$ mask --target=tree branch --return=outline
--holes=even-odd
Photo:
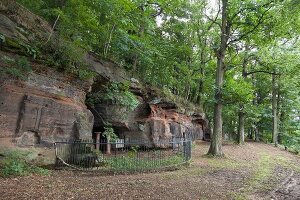
[[[243,12],[248,10],[252,11],[256,10],[256,7],[249,7],[251,6],[247,7],[245,7],[241,9],[237,12],[234,14],[233,15],[229,20],[229,21],[233,21],[237,16]],[[269,2],[268,2],[262,5],[258,6],[257,7],[265,7],[269,5],[275,1],[271,1]]]
[[[271,8],[270,6],[269,8],[264,11],[260,16],[256,25],[255,26],[254,25],[252,29],[241,35],[237,38],[233,40],[231,40],[228,42],[228,46],[231,42],[232,43],[239,41],[247,36],[256,30],[265,20],[264,18],[266,14]],[[262,6],[264,7],[274,2],[272,1]]]
[[[209,16],[205,14],[206,18],[212,22],[207,29],[208,30],[210,30],[213,24],[215,24],[219,26],[221,29],[221,24],[217,22],[218,16],[220,12],[220,10],[218,10],[218,12],[215,18],[215,19],[210,18]]]
[[[163,13],[163,9],[159,3],[155,2],[153,2],[147,1],[145,5],[143,6],[154,5],[157,9],[157,13],[153,14],[151,14],[152,17],[156,17],[162,14]]]
[[[257,73],[264,73],[274,75],[280,75],[282,74],[278,73],[262,70],[258,70],[254,71],[245,73],[246,76]]]
[[[60,15],[58,15],[53,26],[49,36],[47,40],[44,44],[44,45],[48,43],[50,40],[54,32],[54,30],[58,21],[60,17]]]

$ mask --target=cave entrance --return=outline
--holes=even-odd
[[[124,129],[116,126],[112,126],[114,132],[118,138],[119,139],[113,140],[108,140],[103,134],[105,130],[105,126],[104,125],[100,125],[96,123],[95,123],[93,128],[93,133],[92,137],[94,142],[96,143],[95,148],[100,151],[107,154],[111,154],[111,151],[116,151],[117,149],[124,148],[125,146],[125,138]],[[95,126],[95,124],[96,124],[98,125]]]

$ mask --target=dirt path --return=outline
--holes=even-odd
[[[193,150],[193,161],[190,166],[176,171],[145,174],[117,175],[105,176],[93,173],[88,173],[64,171],[55,171],[49,176],[32,176],[13,178],[0,178],[0,199],[93,199],[204,199],[300,199],[299,193],[300,191],[300,158],[285,151],[264,144],[248,143],[242,147],[235,145],[224,145],[225,159],[216,159],[208,158],[204,156],[208,149],[209,143],[199,142]]]
[[[289,176],[280,184],[278,188],[271,192],[270,197],[270,199],[279,200],[299,200],[300,198],[300,173],[296,173],[292,170]]]

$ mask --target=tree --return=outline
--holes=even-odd
[[[228,0],[222,0],[222,17],[221,32],[219,49],[217,51],[217,67],[216,71],[215,94],[214,117],[213,133],[212,134],[211,144],[209,149],[208,154],[215,156],[223,156],[224,154],[222,150],[222,109],[223,105],[222,100],[222,90],[224,82],[225,68],[225,56],[227,47],[227,43],[229,38],[230,31],[230,27],[228,23]]]

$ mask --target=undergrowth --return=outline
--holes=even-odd
[[[1,56],[0,59],[1,62],[0,67],[0,74],[3,73],[8,75],[12,77],[13,78],[21,79],[22,80],[26,80],[27,78],[28,73],[32,70],[29,62],[26,57],[20,57],[16,59],[6,56]]]
[[[28,152],[23,152],[18,150],[15,150],[11,151],[3,152],[2,154],[4,158],[0,161],[0,176],[4,177],[15,176],[26,176],[32,174],[49,175],[50,172],[46,169],[39,167],[36,166],[28,160],[30,153]]]

